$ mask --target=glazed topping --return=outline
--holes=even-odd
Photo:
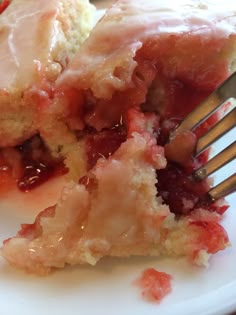
[[[110,99],[115,90],[123,91],[132,84],[132,75],[137,64],[134,57],[147,41],[154,41],[158,45],[154,45],[156,58],[163,55],[166,67],[171,66],[171,77],[181,77],[186,76],[191,80],[192,71],[201,74],[202,66],[211,64],[208,75],[215,73],[221,62],[219,57],[226,50],[225,41],[229,35],[236,34],[235,24],[236,20],[235,4],[233,0],[228,0],[224,2],[206,1],[193,1],[179,0],[174,2],[170,0],[150,1],[123,0],[116,2],[101,21],[94,28],[88,40],[75,57],[70,63],[68,68],[58,80],[59,85],[70,85],[78,88],[91,89],[96,97]],[[186,44],[188,40],[192,41],[194,52],[189,51],[190,45]],[[193,43],[200,35],[202,46]],[[198,70],[194,66],[194,60],[198,60]],[[203,50],[208,60],[201,57]],[[166,48],[168,44],[171,48],[167,53]],[[209,42],[215,40],[214,44]],[[219,55],[215,53],[218,49]],[[183,59],[179,58],[182,54]],[[96,43],[104,43],[99,45]],[[201,64],[202,59],[204,64]]]
[[[232,1],[228,0],[229,6],[226,10],[222,10],[221,5],[206,1],[176,1],[173,5],[172,1],[146,1],[124,0],[115,3],[107,12],[92,31],[88,39],[82,46],[76,55],[69,63],[68,67],[57,80],[56,84],[58,89],[72,88],[90,95],[90,99],[92,106],[91,112],[85,118],[86,124],[98,130],[111,127],[119,121],[129,107],[145,105],[145,111],[157,111],[163,116],[174,117],[181,112],[182,118],[211,93],[228,75],[231,61],[227,51],[232,51],[236,34],[236,15]],[[233,41],[228,41],[230,35]],[[104,45],[98,45],[101,41]],[[125,32],[120,32],[121,28]]]
[[[7,89],[16,87],[19,89],[35,82],[37,78],[37,73],[40,71],[41,63],[45,64],[51,58],[50,54],[54,44],[54,36],[56,35],[54,25],[56,17],[57,17],[59,0],[42,0],[38,1],[28,0],[22,0],[18,1],[13,1],[6,10],[2,13],[0,21],[0,31],[1,35],[0,40],[1,49],[0,68],[0,89]]]

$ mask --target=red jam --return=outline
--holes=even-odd
[[[25,142],[22,146],[18,147],[18,149],[21,153],[22,161],[22,170],[21,175],[18,180],[18,188],[22,191],[29,191],[45,182],[52,177],[66,173],[67,171],[63,164],[63,160],[52,158],[47,149],[43,144],[39,137],[35,137],[30,140]]]

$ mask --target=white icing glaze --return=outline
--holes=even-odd
[[[149,33],[166,33],[189,32],[193,32],[206,27],[214,27],[217,31],[224,32],[225,35],[236,32],[236,5],[234,0],[227,0],[223,2],[220,0],[213,1],[205,0],[179,0],[175,1],[167,0],[159,0],[161,1],[151,0],[147,1],[143,0],[134,1],[120,0],[109,12],[109,19],[111,24],[112,16],[116,16],[112,23],[120,22],[119,17],[127,24],[128,28],[132,28],[132,25],[138,24],[142,25],[147,35]],[[128,22],[123,19],[127,16],[130,18]]]
[[[38,1],[30,0],[14,0],[0,16],[0,43],[1,47],[0,64],[0,89],[17,88],[26,87],[35,80],[37,73],[37,64],[44,63],[50,59],[51,45],[53,44],[54,32],[54,24],[57,14],[59,0],[42,0]]]

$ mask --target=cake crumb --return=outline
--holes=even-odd
[[[157,270],[153,268],[149,268],[145,270],[144,270],[140,278],[135,281],[135,285],[139,286],[141,288],[142,292],[142,297],[147,301],[160,303],[164,297],[170,293],[171,293],[172,289],[171,284],[172,276],[164,272],[157,271]]]

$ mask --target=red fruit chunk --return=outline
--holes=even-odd
[[[153,268],[149,268],[144,271],[141,276],[135,283],[136,284],[142,289],[142,295],[146,300],[150,301],[154,301],[160,303],[163,298],[172,291],[171,285],[171,281],[172,277],[168,274],[164,272],[160,272],[156,270]]]
[[[1,0],[0,7],[0,14],[7,8],[11,1],[12,0],[3,0],[2,2]]]

